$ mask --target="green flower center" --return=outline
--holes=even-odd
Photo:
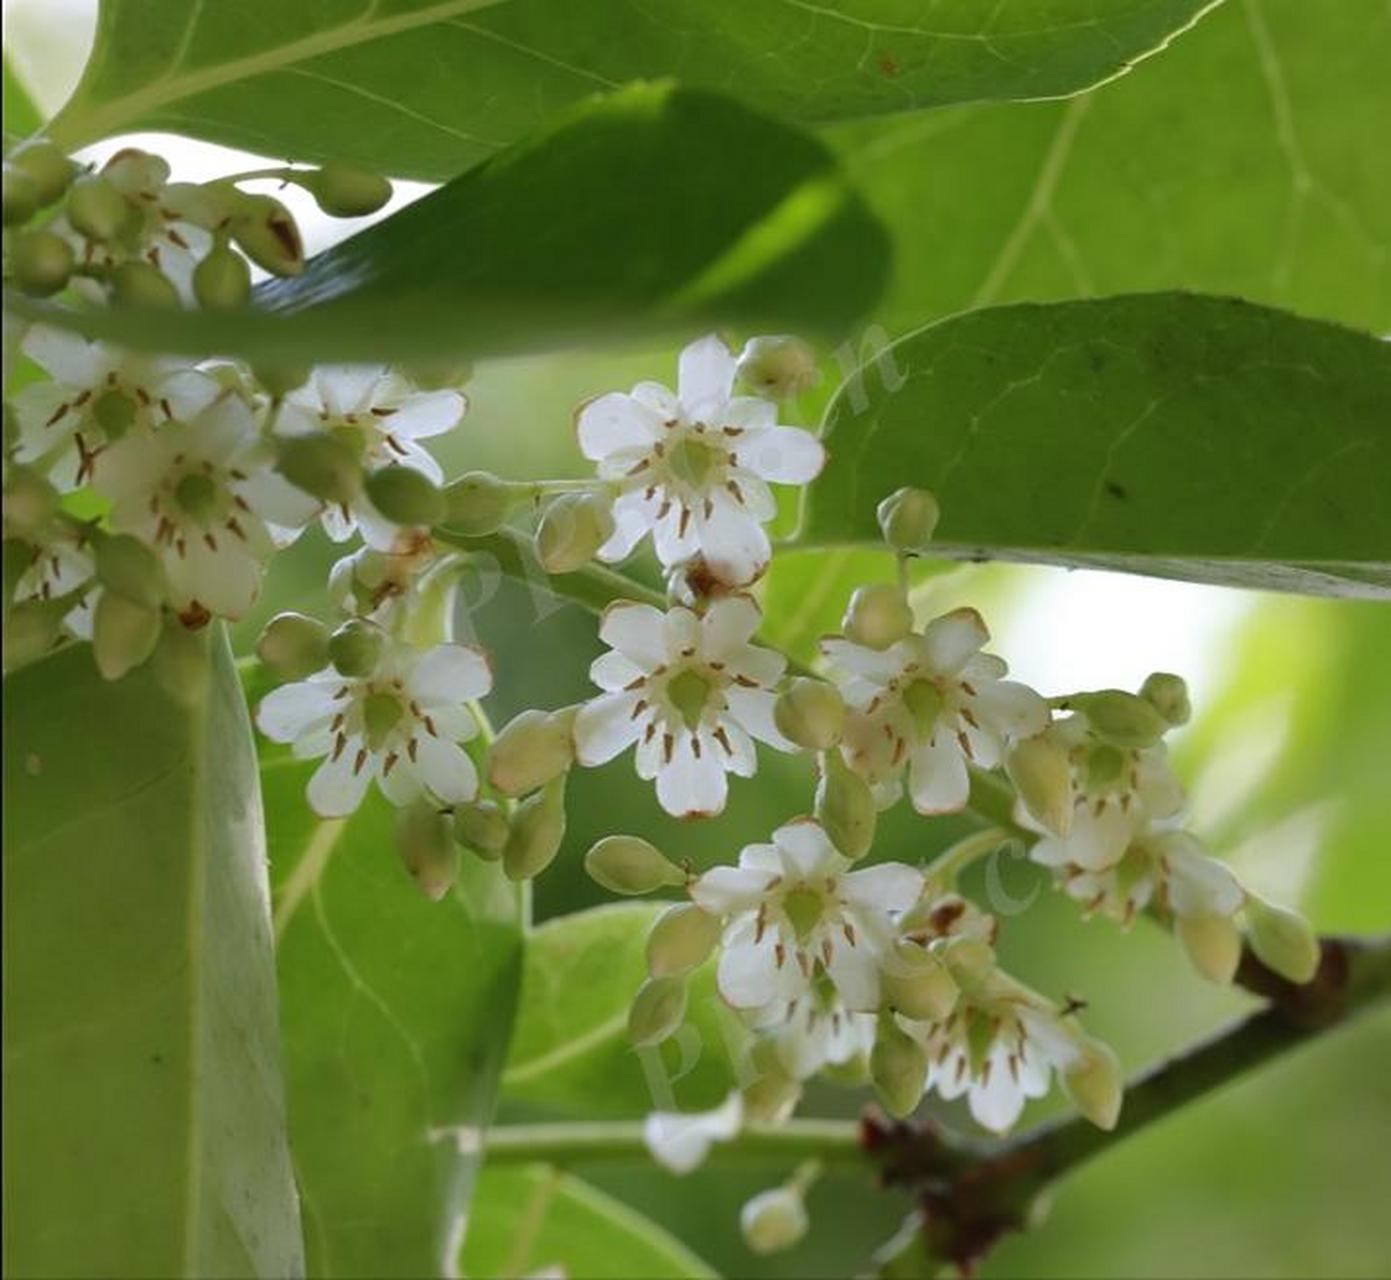
[[[183,477],[175,487],[174,498],[178,506],[189,516],[195,520],[202,522],[212,515],[217,502],[218,493],[217,487],[208,475],[200,473],[191,473]]]
[[[1089,790],[1106,790],[1120,782],[1125,772],[1126,764],[1126,753],[1108,745],[1093,747],[1089,755],[1087,765],[1087,785]]]
[[[902,700],[912,716],[919,737],[923,739],[931,737],[944,706],[942,694],[935,684],[926,679],[916,679],[903,690]]]
[[[92,404],[92,415],[108,439],[114,441],[120,439],[133,424],[136,413],[135,401],[120,390],[108,390],[100,395]]]
[[[714,472],[723,462],[726,456],[724,449],[707,443],[696,433],[685,435],[673,448],[668,455],[668,467],[673,477],[697,489],[705,488]]]
[[[363,699],[363,715],[365,732],[369,746],[374,751],[380,749],[389,735],[400,723],[404,713],[400,700],[393,694],[381,692],[372,692]]]
[[[791,890],[784,896],[782,904],[783,910],[799,942],[805,942],[813,930],[820,922],[824,913],[825,903],[822,894],[805,887],[798,887]]]
[[[373,439],[373,433],[369,428],[355,421],[340,418],[331,424],[332,435],[351,452],[354,458],[360,460],[366,456]]]
[[[685,669],[673,677],[667,685],[666,692],[668,699],[680,715],[687,728],[693,730],[698,726],[709,699],[712,684],[706,677],[691,669]]]

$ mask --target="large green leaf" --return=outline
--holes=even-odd
[[[1391,460],[1391,345],[1367,336],[1228,299],[1160,294],[1049,305],[1019,305],[972,313],[921,330],[894,345],[895,379],[847,384],[827,412],[829,464],[810,490],[802,539],[813,544],[873,541],[876,502],[905,483],[934,490],[944,512],[933,546],[942,553],[1101,567],[1221,583],[1333,594],[1391,595],[1391,506],[1385,499]]]
[[[539,1274],[562,1274],[570,1280],[678,1280],[714,1276],[714,1272],[672,1235],[621,1202],[577,1178],[545,1166],[486,1168],[480,1181],[463,1255],[464,1274],[479,1279]]]
[[[437,904],[422,896],[397,859],[392,831],[395,810],[374,790],[349,820],[319,821],[309,812],[303,786],[314,765],[293,761],[281,748],[263,751],[292,1149],[302,1197],[310,1274],[329,1278],[452,1275],[477,1161],[473,1134],[491,1119],[499,1072],[511,1027],[521,965],[521,910],[517,894],[496,869],[467,858],[457,887]]]
[[[1384,333],[1391,326],[1391,166],[1384,161],[1386,121],[1391,115],[1391,11],[1382,0],[1229,0],[1165,53],[1130,75],[1070,102],[969,106],[838,127],[832,132],[858,185],[895,234],[895,272],[882,319],[895,334],[942,315],[994,303],[1181,288],[1240,296]]]
[[[247,0],[230,7],[193,0],[104,0],[94,56],[55,128],[66,141],[86,141],[135,128],[163,128],[298,159],[353,159],[397,175],[448,178],[533,129],[552,110],[583,95],[638,78],[673,75],[688,84],[724,90],[786,118],[819,121],[981,99],[1039,98],[1072,93],[1123,72],[1211,8],[1215,0],[1016,0],[1005,6],[993,0],[862,0],[830,6],[775,0],[669,0],[655,10],[641,0],[602,0],[578,6],[571,0],[409,0],[391,5],[339,0],[309,6]]]
[[[887,273],[886,237],[848,187],[824,144],[715,95],[663,85],[640,85],[574,108],[549,129],[315,258],[301,277],[262,286],[257,299],[271,314],[64,312],[51,305],[19,302],[20,309],[132,344],[182,351],[217,351],[273,361],[313,356],[378,360],[434,354],[495,354],[625,334],[643,336],[737,321],[746,327],[786,327],[825,333],[841,330],[874,305]]]
[[[146,668],[115,684],[100,680],[87,647],[73,647],[7,678],[4,741],[5,1270],[7,1275],[285,1277],[303,1272],[299,1220],[286,1142],[260,803],[246,714],[225,641],[218,633],[188,702],[172,700]]]

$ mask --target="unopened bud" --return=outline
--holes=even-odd
[[[449,816],[422,801],[402,808],[396,819],[395,830],[396,848],[403,864],[425,896],[434,902],[442,899],[457,879],[459,864],[459,851],[454,841]]]
[[[1082,1035],[1078,1042],[1078,1053],[1061,1074],[1065,1092],[1081,1112],[1096,1126],[1107,1131],[1114,1129],[1119,1117],[1123,1095],[1123,1080],[1119,1061],[1113,1050],[1104,1043]]]
[[[110,274],[111,300],[115,305],[139,308],[177,308],[180,304],[178,292],[173,282],[151,263],[138,260],[129,260],[118,265]]]
[[[684,979],[680,977],[663,977],[647,979],[639,989],[630,1008],[628,1020],[628,1033],[630,1041],[638,1048],[659,1044],[675,1032],[684,1020],[687,1001],[687,991]]]
[[[157,553],[138,538],[125,534],[98,535],[93,546],[94,563],[97,578],[107,590],[147,609],[158,609],[166,598],[166,582],[163,564]]]
[[[839,691],[826,681],[798,676],[778,697],[774,705],[774,721],[779,731],[798,746],[817,751],[827,751],[839,741],[845,723],[845,705]]]
[[[879,503],[877,510],[877,519],[885,542],[891,549],[907,553],[921,551],[929,545],[940,518],[940,509],[936,498],[930,491],[918,488],[903,487]]]
[[[509,512],[521,499],[526,486],[509,483],[488,472],[467,472],[444,489],[445,511],[443,523],[468,536],[485,536],[500,528]]]
[[[295,175],[297,183],[310,191],[319,207],[333,217],[356,217],[370,214],[382,208],[391,198],[392,188],[390,181],[378,174],[349,164],[330,162],[312,173]]]
[[[99,673],[107,680],[119,679],[150,657],[159,641],[162,630],[162,617],[159,611],[134,602],[109,590],[101,593],[94,610],[92,638],[93,653]]]
[[[636,836],[614,835],[601,839],[587,851],[584,861],[585,870],[599,885],[615,893],[628,896],[645,894],[661,888],[679,886],[685,882],[685,874],[649,842]]]
[[[5,481],[3,511],[4,537],[24,537],[41,531],[57,511],[60,501],[58,492],[42,473],[30,467],[13,465]]]
[[[670,977],[687,973],[701,965],[713,951],[721,936],[722,925],[719,919],[691,903],[682,903],[668,908],[655,922],[647,938],[646,955],[649,974],[654,977]]]
[[[736,363],[736,373],[740,381],[756,394],[779,401],[794,398],[815,385],[819,379],[814,353],[804,341],[788,335],[754,337],[746,343]]]
[[[5,612],[4,623],[3,661],[5,670],[10,671],[45,656],[58,642],[63,618],[72,605],[58,600],[34,598],[20,602]]]
[[[1178,916],[1175,922],[1175,930],[1195,968],[1205,977],[1215,983],[1225,985],[1231,983],[1239,963],[1242,947],[1241,934],[1234,922],[1227,916],[1196,914]]]
[[[507,842],[510,828],[506,815],[497,803],[487,800],[460,803],[454,807],[454,832],[456,840],[485,860],[494,862],[501,857]]]
[[[1308,983],[1318,970],[1321,956],[1320,944],[1307,920],[1297,912],[1272,904],[1252,895],[1246,901],[1245,914],[1248,941],[1256,956],[1269,968],[1295,984]]]
[[[278,399],[303,385],[310,378],[311,366],[303,364],[284,364],[266,365],[262,364],[254,366],[252,371],[255,379],[270,396]]]
[[[567,827],[564,800],[566,775],[562,773],[521,803],[513,817],[508,839],[503,851],[504,870],[509,879],[517,881],[530,879],[540,874],[557,856]]]
[[[46,230],[21,231],[14,238],[10,252],[10,264],[15,283],[26,293],[36,296],[48,296],[59,291],[66,286],[75,265],[74,254],[69,244],[55,233]]]
[[[1181,676],[1169,673],[1157,672],[1146,677],[1139,695],[1153,705],[1171,726],[1178,726],[1187,723],[1191,716],[1191,706],[1187,685]]]
[[[746,1202],[740,1213],[740,1228],[746,1244],[753,1253],[764,1255],[783,1251],[796,1245],[807,1233],[809,1221],[802,1194],[795,1188],[788,1186],[764,1191]]]
[[[262,663],[281,681],[297,681],[329,665],[329,637],[327,628],[318,620],[297,612],[282,612],[270,620],[256,642],[256,652]]]
[[[404,525],[432,525],[444,518],[445,502],[441,492],[429,478],[416,469],[400,465],[390,465],[369,474],[365,482],[366,493],[373,505],[387,520]]]
[[[242,195],[234,203],[229,228],[232,238],[251,260],[269,273],[279,276],[296,276],[302,271],[304,263],[303,248],[298,229],[292,214],[281,202],[269,195]]]
[[[193,292],[199,304],[206,309],[228,309],[240,307],[249,300],[251,289],[251,274],[249,265],[244,257],[226,244],[216,244],[195,267],[192,277]]]
[[[875,650],[884,650],[909,634],[913,628],[913,613],[901,590],[895,585],[880,583],[860,586],[852,595],[842,621],[842,629],[847,638],[856,643]]]
[[[292,484],[320,500],[331,503],[350,503],[361,489],[362,472],[359,458],[350,446],[336,435],[325,431],[288,437],[280,442],[276,468]]]
[[[381,627],[363,619],[350,619],[334,631],[327,639],[327,655],[334,668],[344,677],[358,679],[370,678],[376,668],[385,646],[385,637]]]
[[[151,668],[159,685],[172,700],[184,706],[194,705],[205,690],[208,676],[208,633],[206,629],[191,631],[172,613],[165,616],[160,638],[151,659]]]
[[[800,1082],[776,1063],[770,1063],[762,1067],[758,1075],[741,1089],[744,1116],[749,1124],[775,1126],[782,1124],[790,1117],[801,1097],[802,1087]]]
[[[5,158],[6,164],[17,168],[29,176],[34,186],[40,208],[52,203],[60,197],[78,173],[78,166],[60,148],[44,139],[20,145]]]
[[[923,1046],[905,1032],[892,1017],[881,1017],[874,1045],[870,1055],[870,1074],[877,1094],[883,1106],[894,1118],[905,1118],[916,1108],[925,1088],[928,1065],[928,1056]]]
[[[466,359],[450,360],[421,360],[405,362],[402,367],[407,378],[413,385],[422,390],[459,389],[469,381],[474,372],[473,363]]]
[[[846,857],[854,861],[864,856],[872,846],[877,818],[877,808],[869,784],[846,764],[839,750],[831,749],[820,756],[820,775],[814,796],[814,815],[836,848]]]
[[[130,213],[130,205],[111,182],[99,175],[79,179],[73,183],[67,195],[66,206],[68,221],[77,232],[90,239],[103,242],[115,238],[126,224]]]
[[[549,573],[565,573],[577,571],[590,561],[598,550],[614,533],[614,522],[609,501],[595,494],[575,493],[558,496],[546,507],[535,535],[535,553],[542,567]]]
[[[0,188],[0,204],[3,208],[3,225],[8,227],[21,225],[36,213],[40,205],[39,189],[31,175],[17,167],[5,162],[3,169],[3,184]]]
[[[523,711],[511,720],[496,737],[489,750],[488,777],[493,787],[505,795],[518,796],[542,786],[567,770],[574,761],[574,748],[572,735],[573,709],[549,713],[538,710]]]
[[[928,949],[907,939],[899,939],[895,943],[882,972],[884,998],[897,1011],[913,1021],[940,1021],[949,1016],[957,1003],[959,988],[942,960]]]
[[[1049,831],[1059,836],[1065,836],[1069,833],[1074,807],[1071,765],[1066,748],[1051,735],[1046,732],[1016,743],[1008,752],[1005,761],[1006,772],[1019,797],[1032,816]]]
[[[1082,712],[1094,732],[1111,744],[1122,749],[1142,749],[1155,745],[1171,725],[1151,702],[1135,694],[1113,689],[1071,696],[1066,705]]]

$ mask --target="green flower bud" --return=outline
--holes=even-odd
[[[278,399],[303,385],[309,378],[312,366],[301,364],[255,365],[252,371],[254,377],[268,395]]]
[[[246,259],[226,244],[216,244],[195,267],[192,277],[193,292],[199,304],[206,309],[233,309],[244,305],[249,300],[251,289],[251,271]]]
[[[346,443],[334,434],[321,432],[292,436],[280,442],[276,468],[290,483],[325,502],[347,504],[355,498],[362,486],[362,470],[359,458]]]
[[[630,1008],[628,1020],[628,1033],[630,1041],[637,1047],[647,1047],[661,1043],[676,1031],[684,1020],[687,1002],[687,991],[684,979],[679,977],[648,978],[639,989]]]
[[[1078,1036],[1078,1056],[1062,1071],[1062,1084],[1065,1092],[1081,1112],[1096,1126],[1107,1131],[1114,1129],[1119,1117],[1123,1095],[1123,1080],[1119,1061],[1113,1050],[1103,1043],[1086,1036]]]
[[[1226,985],[1231,983],[1239,963],[1242,947],[1241,933],[1229,917],[1210,915],[1190,915],[1176,917],[1175,930],[1193,965],[1204,977],[1217,984]]]
[[[510,880],[519,881],[533,878],[545,870],[559,852],[567,827],[564,801],[566,774],[561,774],[522,802],[515,812],[503,854],[504,871]]]
[[[1305,984],[1313,978],[1318,969],[1321,956],[1320,943],[1306,919],[1300,914],[1251,895],[1246,902],[1245,917],[1249,944],[1257,956],[1267,967],[1296,984]]]
[[[13,240],[10,255],[10,263],[15,283],[23,292],[36,296],[48,296],[63,289],[67,284],[75,265],[74,254],[69,244],[55,233],[46,230],[20,231]]]
[[[573,493],[555,498],[546,508],[535,535],[536,558],[548,573],[573,573],[589,562],[597,551],[613,535],[614,525],[610,504],[607,499],[589,493]]]
[[[345,163],[331,162],[314,172],[297,174],[295,180],[313,195],[317,204],[325,213],[335,217],[359,217],[376,212],[390,200],[393,188],[389,180],[375,173]]]
[[[875,650],[884,650],[912,632],[914,621],[912,611],[901,590],[895,585],[881,583],[861,586],[853,593],[842,621],[843,632],[851,641]]]
[[[301,680],[329,664],[329,637],[327,628],[318,620],[297,612],[282,612],[270,620],[257,640],[256,654],[267,669],[281,681],[289,682]]]
[[[905,486],[880,502],[877,508],[877,517],[883,538],[887,545],[897,551],[908,553],[921,551],[929,545],[940,518],[940,508],[934,495],[930,491]]]
[[[1142,749],[1155,745],[1169,728],[1169,723],[1153,704],[1137,695],[1113,689],[1075,695],[1067,699],[1067,705],[1083,713],[1093,731],[1112,745],[1122,749]]]
[[[166,614],[159,641],[151,658],[151,668],[160,687],[176,702],[184,706],[193,706],[206,691],[208,668],[207,630],[191,631],[173,614]]]
[[[779,401],[793,398],[815,386],[819,378],[814,354],[809,346],[798,338],[787,335],[754,337],[747,342],[736,363],[736,375],[755,394]]]
[[[390,465],[368,475],[365,482],[366,495],[380,513],[394,523],[405,525],[432,525],[439,522],[445,514],[445,502],[442,493],[427,476],[412,468],[399,465]]]
[[[139,539],[129,534],[100,534],[94,541],[93,548],[96,577],[108,591],[147,609],[156,610],[164,603],[167,594],[165,572],[160,556]]]
[[[459,851],[453,839],[449,815],[421,802],[404,807],[397,816],[395,827],[396,848],[403,864],[422,892],[432,901],[439,901],[446,895],[457,879],[459,867]]]
[[[3,184],[0,188],[0,205],[3,209],[3,223],[6,227],[22,225],[40,208],[39,189],[31,175],[18,167],[5,163],[3,167]]]
[[[128,202],[111,182],[100,176],[89,176],[76,180],[68,191],[66,206],[68,221],[77,232],[90,239],[104,242],[115,238],[126,225],[131,211]]]
[[[37,533],[46,526],[58,509],[60,501],[58,492],[41,472],[23,465],[13,465],[5,481],[3,516],[4,537],[24,537]]]
[[[838,750],[829,750],[820,756],[820,774],[814,798],[814,815],[838,850],[848,858],[856,860],[864,856],[872,846],[877,818],[877,808],[868,783],[847,765]]]
[[[601,839],[587,851],[584,861],[585,870],[599,885],[615,893],[628,896],[644,894],[662,888],[683,885],[686,875],[650,843],[636,836],[613,835]]]
[[[506,816],[501,807],[493,801],[481,800],[456,805],[454,809],[454,832],[456,840],[487,861],[495,861],[501,857],[509,836],[510,827]]]
[[[233,205],[229,225],[230,236],[252,261],[271,274],[284,277],[297,275],[304,269],[303,247],[298,228],[291,213],[281,202],[270,196],[241,194]]]
[[[51,204],[62,195],[79,171],[79,166],[59,148],[49,141],[43,139],[27,143],[17,148],[6,157],[6,164],[19,169],[32,180],[40,207]]]
[[[779,1125],[789,1118],[801,1097],[802,1089],[800,1082],[786,1072],[770,1052],[766,1063],[760,1064],[757,1052],[754,1064],[762,1066],[759,1074],[741,1090],[745,1120],[750,1124],[773,1126]],[[772,1051],[772,1042],[765,1042]]]
[[[845,705],[840,693],[833,685],[821,680],[801,677],[794,679],[774,703],[774,721],[779,731],[798,746],[817,751],[827,751],[839,741],[845,723]]]
[[[720,920],[690,902],[669,907],[655,922],[647,938],[646,953],[648,973],[655,978],[683,975],[698,967],[711,955],[721,935],[722,925]]]
[[[949,1016],[957,1003],[959,988],[942,960],[930,950],[905,938],[896,941],[883,969],[882,976],[884,997],[893,1008],[908,1018],[917,1021],[939,1021]]]
[[[409,381],[422,390],[459,389],[472,378],[474,370],[473,363],[465,358],[452,361],[413,361],[404,363],[402,368]]]
[[[740,1229],[748,1248],[756,1254],[767,1255],[787,1250],[797,1244],[807,1233],[809,1220],[802,1195],[796,1187],[784,1186],[762,1192],[745,1203],[740,1213]]]
[[[76,601],[65,599],[31,599],[23,601],[6,611],[4,622],[3,658],[5,671],[11,671],[43,657],[53,649],[59,640],[63,618]]]
[[[100,674],[107,680],[119,679],[151,656],[162,635],[162,616],[160,612],[108,590],[101,593],[94,610],[92,641],[93,654]]]
[[[992,946],[982,938],[972,937],[957,937],[937,946],[936,951],[946,965],[954,980],[962,987],[977,985],[994,971],[996,958]]]
[[[925,1087],[929,1059],[923,1046],[903,1031],[892,1017],[881,1017],[875,1042],[870,1055],[871,1078],[880,1101],[887,1111],[896,1118],[904,1118],[913,1112],[921,1098]]]
[[[118,265],[110,275],[111,298],[114,305],[141,308],[179,308],[180,302],[177,287],[156,267],[147,261],[129,260]]]
[[[510,510],[521,501],[528,486],[509,483],[487,472],[476,471],[467,473],[451,483],[444,489],[445,507],[444,524],[468,536],[485,536],[500,528]]]
[[[1071,767],[1067,751],[1053,736],[1046,732],[1017,743],[1007,754],[1005,762],[1006,773],[1029,812],[1048,830],[1059,836],[1066,836],[1069,832],[1074,807]]]
[[[1140,696],[1153,705],[1171,727],[1187,723],[1191,716],[1191,705],[1186,683],[1181,676],[1168,673],[1156,672],[1147,677],[1140,691]]]
[[[518,796],[542,786],[567,771],[575,758],[571,730],[574,714],[573,708],[551,713],[531,709],[520,713],[500,731],[489,749],[488,780],[495,789],[508,796]]]
[[[336,670],[346,678],[365,679],[373,674],[381,657],[385,644],[384,633],[379,626],[363,619],[349,619],[332,633],[327,640],[328,658]]]

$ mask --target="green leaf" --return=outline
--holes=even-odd
[[[285,1276],[303,1273],[299,1221],[287,1147],[259,800],[246,712],[224,637],[219,629],[189,703],[173,702],[145,667],[116,684],[99,679],[87,646],[70,648],[7,678],[4,741],[5,1272],[18,1275]]]
[[[1038,98],[1072,93],[1121,73],[1193,22],[1217,0],[1014,0],[939,0],[929,7],[901,0],[860,0],[851,10],[773,0],[669,0],[656,11],[638,0],[576,6],[569,0],[523,0],[492,6],[485,0],[413,0],[387,7],[346,1],[310,6],[243,0],[233,10],[189,0],[105,0],[93,59],[56,125],[58,136],[73,144],[137,128],[163,128],[272,154],[310,160],[349,159],[404,177],[447,178],[529,132],[554,108],[601,88],[661,75],[730,93],[779,116],[813,122],[981,99]]]
[[[42,124],[42,118],[32,99],[6,57],[3,61],[3,100],[4,142],[7,151],[12,142],[28,137],[38,131]]]
[[[934,547],[941,553],[1108,568],[1226,584],[1346,595],[1391,596],[1391,509],[1384,490],[1391,466],[1391,345],[1344,329],[1227,299],[1161,294],[1041,306],[1019,305],[972,313],[918,331],[893,346],[894,377],[843,386],[826,415],[830,462],[809,491],[802,541],[814,544],[874,541],[876,502],[905,482],[935,491],[943,512]]]
[[[626,1028],[629,1006],[646,975],[645,936],[664,903],[618,903],[560,917],[534,930],[528,941],[520,1009],[502,1084],[504,1099],[596,1118],[641,1116],[654,1109],[701,1110],[719,1105],[733,1084],[730,1044],[737,1043],[739,1028],[715,992],[713,966],[707,963],[691,978],[686,1025],[657,1050],[636,1051],[629,1042]]]
[[[394,810],[374,789],[350,820],[319,821],[308,809],[303,787],[315,764],[293,761],[282,748],[263,751],[292,1148],[302,1196],[310,1273],[326,1277],[451,1275],[477,1164],[471,1133],[489,1122],[511,1024],[521,969],[521,913],[517,894],[496,869],[466,858],[457,887],[438,903],[425,899],[400,865],[393,843]]]
[[[180,351],[216,351],[272,361],[305,358],[390,360],[439,354],[500,354],[620,335],[643,338],[724,323],[828,333],[842,329],[873,306],[888,272],[884,238],[821,143],[713,94],[644,84],[574,108],[548,130],[315,258],[300,278],[263,285],[257,298],[272,313],[74,312],[17,298],[15,308],[128,344]]]
[[[1038,301],[1175,288],[1234,295],[1378,332],[1391,331],[1391,166],[1381,161],[1391,100],[1391,11],[1379,0],[1319,4],[1301,0],[1229,0],[1164,53],[1128,76],[1069,102],[969,106],[838,127],[831,132],[858,186],[895,235],[895,272],[881,318],[893,333],[966,309],[1025,299]]]
[[[472,1276],[512,1276],[561,1273],[570,1280],[679,1280],[716,1275],[710,1268],[667,1231],[622,1203],[578,1178],[544,1166],[486,1168],[481,1178],[463,1254],[463,1272]]]

